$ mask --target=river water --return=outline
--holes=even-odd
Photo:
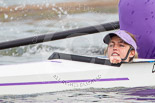
[[[0,96],[0,102],[5,103],[54,103],[52,102],[61,103],[83,103],[87,102],[106,103],[151,103],[155,102],[155,87],[146,87],[128,88],[119,87],[115,88],[107,88],[109,89],[101,88],[93,88],[78,90],[63,91],[57,92],[45,93],[29,95],[20,95],[4,96]],[[57,18],[40,20],[31,19],[27,19],[5,22],[0,22],[0,42],[6,41],[33,36],[57,32],[67,30],[83,27],[101,24],[118,20],[118,13],[114,13],[92,12],[86,12],[84,13],[78,13],[73,14],[65,13],[65,15],[61,15]],[[25,46],[16,48],[12,48],[0,51],[0,64],[3,65],[13,64],[17,63],[30,62],[42,61],[47,60],[50,55],[54,52],[69,53],[74,54],[94,56],[98,56],[103,55],[104,47],[107,46],[103,44],[103,37],[109,32],[104,32],[102,33],[92,34],[90,35],[61,40],[44,43],[29,46]],[[35,0],[32,2],[29,0],[22,0],[22,2],[19,0],[0,0],[0,6],[6,7],[12,5],[20,5],[34,3],[46,3],[53,2],[51,3],[64,2],[69,2],[69,0]],[[8,18],[6,13],[6,19]],[[77,1],[75,0],[70,0],[71,1]]]
[[[33,0],[12,0],[14,1],[10,0],[0,0],[0,5],[1,7],[5,7],[15,5],[21,5],[34,4],[42,4],[51,3],[55,3],[68,2],[73,2],[77,0],[35,0],[31,1]],[[78,0],[79,1],[85,1],[83,0]]]

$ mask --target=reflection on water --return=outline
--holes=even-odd
[[[121,88],[109,88],[105,89],[105,88],[100,89],[88,88],[90,89],[75,90],[56,92],[46,93],[29,95],[5,96],[0,96],[0,100],[1,102],[5,102],[26,103],[32,103],[30,102],[37,103],[43,103],[41,102],[52,103],[54,102],[59,103],[84,103],[88,102],[89,103],[93,102],[102,103],[151,103],[155,102],[155,87],[148,87],[130,88],[125,88],[119,87]],[[140,92],[142,92],[143,95],[142,96]]]

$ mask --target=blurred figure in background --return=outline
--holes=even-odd
[[[155,59],[155,0],[120,0],[119,5],[119,14],[120,28],[121,30],[125,30],[135,35],[137,42],[138,47],[137,51],[138,51],[139,58],[142,58]]]

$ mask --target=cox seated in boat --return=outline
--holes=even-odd
[[[105,44],[108,44],[108,46],[106,50],[105,49],[105,54],[107,55],[110,60],[110,62],[116,64],[122,62],[130,62],[134,59],[132,58],[138,58],[137,47],[136,40],[133,34],[130,33],[123,30],[118,30],[118,31],[111,33],[107,34],[104,38],[103,40]]]

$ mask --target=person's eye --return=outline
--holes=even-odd
[[[113,47],[115,45],[113,44],[109,44],[109,47]]]
[[[122,44],[120,44],[120,47],[126,47]]]

